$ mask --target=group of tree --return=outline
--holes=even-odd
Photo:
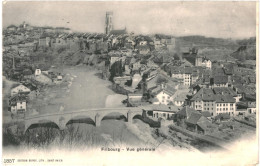
[[[111,65],[110,70],[110,76],[109,80],[112,81],[113,81],[113,78],[116,77],[123,76],[124,69],[122,65],[122,61],[117,61]]]

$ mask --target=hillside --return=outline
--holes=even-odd
[[[248,39],[238,40],[227,39],[198,36],[185,36],[181,37],[176,38],[176,47],[194,47],[198,49],[198,54],[202,55],[207,57],[213,61],[218,60],[235,60],[237,59],[242,61],[249,60],[255,60],[256,58],[256,48],[255,46],[256,42],[256,38],[254,37]]]
[[[180,46],[192,45],[200,49],[207,48],[220,48],[231,49],[231,50],[235,49],[239,46],[235,40],[229,39],[215,38],[211,37],[197,36],[182,36],[184,37],[179,37],[177,38],[177,42],[176,44]]]
[[[237,41],[240,46],[236,51],[231,54],[231,56],[237,59],[242,61],[249,60],[256,60],[256,39],[255,37],[253,38],[248,39],[244,40],[241,40]]]

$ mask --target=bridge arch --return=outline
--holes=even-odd
[[[113,111],[108,111],[110,112],[106,112],[102,114],[101,113],[99,119],[100,117],[100,121],[105,120],[105,117],[106,119],[109,115],[112,116],[118,116],[122,117],[123,115],[123,119],[124,117],[126,121],[127,119],[127,112]],[[116,118],[112,118],[110,119],[114,119]]]
[[[95,117],[90,116],[82,114],[78,115],[71,116],[71,117],[66,119],[66,121],[64,121],[65,126],[66,126],[71,123],[82,123],[91,124],[95,126]]]
[[[61,129],[61,127],[57,121],[50,119],[43,119],[39,120],[27,121],[25,123],[24,133],[26,133],[26,132],[30,127],[34,125],[38,125],[45,124],[45,125],[49,124],[53,124],[59,129]]]
[[[132,112],[132,119],[140,117],[143,117],[143,111],[139,111],[141,112]]]

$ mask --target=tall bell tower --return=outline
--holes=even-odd
[[[113,12],[106,12],[105,27],[105,34],[109,34],[112,29],[113,31],[112,17],[113,19]]]

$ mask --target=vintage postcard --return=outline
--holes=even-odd
[[[223,1],[219,2],[209,1],[197,2],[187,1],[63,1],[2,1],[2,149],[2,165],[81,165],[103,165],[107,166],[142,165],[215,166],[258,165],[258,98],[258,16],[258,1]]]

